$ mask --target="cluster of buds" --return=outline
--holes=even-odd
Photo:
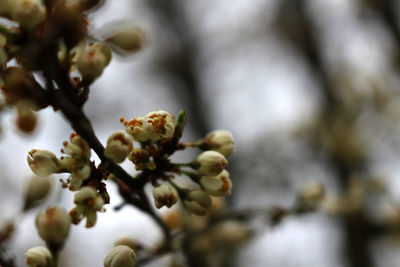
[[[58,88],[63,87],[70,87],[71,98],[78,106],[83,106],[88,98],[89,85],[99,77],[110,63],[113,52],[124,55],[134,53],[143,48],[144,38],[142,31],[132,25],[115,25],[105,34],[97,34],[96,42],[91,41],[95,38],[88,34],[89,23],[88,14],[105,1],[98,0],[0,0],[0,18],[12,21],[12,23],[2,22],[0,26],[0,93],[8,105],[17,107],[16,127],[24,133],[30,134],[36,127],[37,123],[36,111],[53,104],[48,96],[52,86],[50,82],[43,86],[38,80],[45,80],[51,77],[67,77],[64,81],[53,80]],[[76,68],[81,76],[77,75]],[[53,75],[56,71],[59,75]]]
[[[104,201],[100,194],[92,187],[86,186],[88,187],[82,187],[79,191],[75,193],[74,198],[74,202],[76,205],[69,213],[73,224],[79,224],[82,219],[86,217],[86,227],[88,228],[94,226],[97,220],[97,212],[103,210]]]
[[[39,176],[47,176],[54,173],[67,172],[71,174],[69,181],[70,184],[69,189],[74,191],[79,189],[84,181],[91,175],[91,169],[90,154],[91,156],[90,148],[86,141],[77,134],[71,134],[70,138],[70,142],[65,141],[63,144],[64,148],[60,151],[66,155],[58,159],[56,155],[50,151],[33,149],[29,153],[27,160],[32,171]]]
[[[226,196],[230,194],[232,186],[228,171],[224,170],[228,163],[226,156],[231,155],[234,151],[234,141],[231,133],[225,130],[221,130],[210,133],[206,137],[195,143],[178,143],[184,127],[185,116],[183,112],[180,113],[176,122],[173,115],[165,111],[154,111],[143,117],[134,118],[128,121],[122,118],[121,121],[126,128],[126,132],[136,141],[141,143],[141,147],[133,149],[128,158],[135,164],[137,170],[145,170],[149,175],[149,181],[154,184],[153,193],[155,207],[160,208],[164,206],[171,207],[181,198],[186,208],[191,212],[198,215],[205,215],[211,206],[211,200],[210,196]],[[194,161],[186,164],[175,164],[170,162],[169,157],[175,150],[187,148],[185,147],[197,147],[205,151],[198,156]],[[180,188],[177,184],[172,181],[173,173],[180,174],[186,174],[199,185],[199,188],[189,189]],[[183,169],[185,167],[189,167],[195,171],[189,172]]]
[[[78,135],[73,133],[70,137],[70,142],[65,141],[63,144],[64,148],[60,151],[68,156],[64,156],[60,158],[61,164],[65,171],[69,172],[71,175],[69,180],[70,184],[69,189],[73,191],[77,190],[81,187],[83,182],[90,176],[91,172],[91,165],[90,158],[91,154],[89,145],[87,143],[83,138]]]

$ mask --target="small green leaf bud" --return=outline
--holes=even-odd
[[[51,181],[49,177],[35,177],[29,180],[25,195],[24,208],[24,210],[27,210],[35,206],[44,200],[50,191],[51,187]]]
[[[205,176],[200,179],[200,183],[205,192],[212,196],[226,196],[230,194],[232,186],[232,183],[229,177],[229,175],[228,171],[224,170],[221,173],[216,176],[212,177],[209,177]]]
[[[118,131],[114,133],[108,138],[107,145],[104,152],[105,156],[110,159],[116,162],[116,163],[120,163],[124,161],[126,158],[131,152],[133,148],[133,144],[132,139],[129,135],[122,131]]]
[[[70,227],[70,218],[66,212],[62,207],[56,206],[49,207],[44,213],[38,214],[35,221],[36,227],[41,238],[45,241],[48,246],[53,247],[61,247],[66,239],[68,235]]]
[[[55,154],[50,151],[46,150],[39,150],[33,149],[27,154],[29,154],[27,158],[27,159],[29,166],[34,173],[39,176],[47,176],[54,173],[58,172],[60,168],[58,164],[58,160]]]
[[[129,247],[124,245],[120,245],[115,247],[109,252],[104,261],[104,267],[134,267],[136,262],[136,255],[134,251]]]
[[[211,199],[208,194],[201,190],[194,190],[189,192],[184,201],[184,203],[187,209],[191,212],[195,214],[200,216],[204,216],[211,207],[212,203]]]
[[[26,260],[26,264],[30,267],[51,267],[52,265],[52,256],[50,252],[47,248],[39,246],[38,247],[34,247],[29,249],[25,252]]]
[[[210,133],[202,140],[201,139],[201,143],[200,147],[204,147],[207,150],[212,150],[216,151],[220,153],[226,157],[234,153],[235,149],[235,147],[233,137],[231,133],[225,130],[218,130]]]
[[[208,176],[215,176],[222,172],[222,171],[228,163],[228,162],[224,156],[220,153],[215,151],[205,151],[198,156],[191,165],[191,167],[192,167],[198,171],[201,175]]]
[[[171,207],[177,202],[178,198],[178,194],[176,190],[171,186],[167,184],[162,184],[153,188],[153,195],[155,204],[158,209],[159,209],[164,206],[166,206],[169,208]]]
[[[137,28],[131,28],[129,29],[123,30],[116,33],[115,33],[106,39],[107,42],[109,42],[113,49],[117,52],[121,54],[134,53],[138,51],[142,48],[144,41],[144,35],[142,31]]]

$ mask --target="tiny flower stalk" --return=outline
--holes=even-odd
[[[34,247],[27,250],[25,253],[26,261],[25,259],[26,264],[30,267],[50,267],[54,266],[53,264],[53,260],[52,256],[50,252],[47,248],[38,246],[39,247]]]
[[[104,261],[104,267],[134,267],[136,263],[136,254],[134,250],[129,247],[125,245],[118,245],[111,250],[106,257]]]

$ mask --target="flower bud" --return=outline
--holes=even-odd
[[[29,249],[25,252],[26,260],[26,264],[30,267],[51,267],[52,265],[52,256],[50,252],[47,248],[38,246],[39,247],[34,247]]]
[[[177,202],[178,198],[178,194],[175,189],[171,186],[166,184],[163,184],[153,188],[153,195],[155,204],[158,209],[166,205],[169,209],[171,207]]]
[[[157,141],[164,138],[168,138],[172,136],[174,132],[175,128],[175,121],[174,117],[171,113],[165,112],[167,111],[157,110],[159,111],[154,111],[147,114],[145,118],[148,124],[151,125],[152,129],[152,134],[150,138],[153,142]]]
[[[77,61],[77,67],[82,76],[84,80],[91,82],[93,81],[101,75],[104,69],[110,61],[110,54],[104,53],[105,49],[100,46],[96,46],[94,45],[90,47],[80,55]]]
[[[110,159],[116,162],[116,163],[120,163],[124,161],[126,158],[131,152],[133,148],[133,143],[131,137],[122,131],[119,131],[114,133],[108,138],[107,145],[104,152],[105,156]]]
[[[26,189],[24,205],[24,210],[27,210],[35,206],[43,200],[44,200],[50,191],[51,187],[51,182],[50,178],[46,177],[35,177],[31,179],[30,180]]]
[[[33,149],[27,154],[29,154],[27,158],[27,159],[29,166],[34,173],[39,176],[47,176],[54,173],[58,172],[60,168],[58,162],[58,160],[55,154],[50,151],[46,150],[39,150]]]
[[[69,189],[73,191],[79,189],[81,186],[84,180],[88,179],[90,176],[91,172],[91,168],[89,164],[79,164],[79,162],[77,162],[77,163],[71,170],[70,168],[71,174],[71,178],[70,185]]]
[[[144,247],[136,240],[132,239],[128,237],[122,237],[115,241],[114,246],[114,247],[122,245],[127,246],[133,250],[136,251],[141,249]]]
[[[17,111],[17,115],[16,124],[19,130],[24,133],[30,133],[36,128],[37,124],[37,117],[35,112],[33,112],[31,108],[24,106],[18,106]]]
[[[124,125],[126,128],[127,133],[131,135],[134,139],[136,141],[141,142],[145,142],[149,140],[152,134],[152,127],[146,121],[144,117],[138,117],[133,119],[129,121],[125,121],[122,117],[120,120]]]
[[[203,191],[199,190],[194,190],[190,192],[189,192],[184,201],[184,203],[187,209],[191,212],[197,215],[202,216],[206,214],[207,212],[211,207],[212,203],[211,199],[208,195],[208,194]]]
[[[53,247],[61,247],[64,243],[64,242],[68,235],[70,226],[70,219],[68,215],[63,208],[56,206],[52,206],[43,213],[38,214],[35,221],[36,227],[41,238],[45,241],[48,246]]]
[[[136,28],[132,28],[124,31],[121,31],[112,35],[105,40],[108,41],[112,47],[117,52],[121,54],[134,53],[138,51],[142,48],[143,44],[144,36],[142,31]]]
[[[104,203],[104,201],[94,188],[87,186],[80,189],[74,196],[74,202],[77,206],[69,212],[73,224],[78,224],[86,216],[86,223],[85,227],[89,228],[94,226],[97,220],[97,216],[96,212],[102,210]]]
[[[7,67],[4,71],[0,73],[2,75],[3,83],[1,89],[4,93],[7,103],[14,104],[22,100],[29,101],[35,103],[42,101],[40,94],[37,89],[38,85],[33,76],[31,72],[29,72],[24,69],[20,67]]]
[[[64,146],[64,150],[62,150],[62,152],[67,154],[74,158],[74,159],[78,159],[82,160],[87,161],[90,159],[90,148],[86,141],[76,133],[74,133],[70,135],[70,142],[65,141],[63,144]]]
[[[228,162],[224,156],[220,153],[215,151],[205,151],[199,155],[191,165],[192,167],[198,171],[201,175],[208,176],[215,176],[222,172],[222,171],[228,163]]]
[[[14,0],[16,4],[12,5],[12,10],[10,10],[11,18],[16,21],[20,24],[22,28],[29,30],[33,29],[40,23],[45,20],[46,16],[46,9],[42,0]]]
[[[134,148],[129,156],[129,160],[131,160],[135,165],[136,170],[141,170],[145,168],[149,162],[150,160],[149,154],[147,150],[142,148]]]
[[[104,261],[104,267],[134,267],[136,262],[136,255],[134,251],[135,250],[133,250],[127,246],[124,245],[120,245],[115,247],[109,252]]]
[[[202,141],[201,139],[202,146],[203,146],[208,150],[212,150],[216,151],[220,153],[226,157],[234,153],[235,149],[235,147],[233,137],[231,133],[225,130],[219,130],[209,133]]]
[[[230,180],[228,171],[224,170],[221,173],[214,177],[209,177],[205,176],[200,179],[200,183],[204,191],[208,193],[209,195],[218,197],[221,196],[226,196],[230,194],[231,192],[232,185],[231,180]]]

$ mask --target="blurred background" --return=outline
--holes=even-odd
[[[122,129],[119,117],[132,118],[160,109],[176,114],[181,109],[186,110],[188,122],[183,141],[195,141],[214,129],[227,129],[234,134],[237,152],[228,161],[234,190],[227,201],[228,210],[265,209],[272,206],[287,208],[293,206],[299,192],[311,183],[320,182],[325,189],[326,197],[319,211],[286,217],[274,226],[262,219],[248,223],[256,228],[253,237],[230,257],[228,266],[300,267],[304,266],[393,267],[400,263],[400,100],[399,82],[400,60],[400,3],[396,0],[208,0],[196,1],[120,0],[106,2],[102,7],[89,15],[91,33],[99,38],[115,22],[128,22],[142,29],[145,34],[145,44],[142,51],[128,57],[114,56],[111,64],[93,85],[85,110],[103,144],[112,132]],[[21,216],[22,197],[26,182],[32,174],[26,162],[27,151],[34,148],[51,150],[58,155],[63,141],[68,139],[71,129],[61,115],[48,108],[39,113],[39,125],[32,136],[18,133],[15,126],[15,111],[11,110],[1,113],[2,136],[0,143],[0,224],[13,219],[17,227],[10,251],[17,259],[18,266],[23,266],[25,249],[42,244],[34,226],[35,214],[51,204],[60,203],[68,210],[73,207],[73,194],[60,188],[59,175],[54,177],[53,192],[45,204]],[[99,266],[117,238],[130,236],[149,246],[156,244],[162,233],[149,217],[128,206],[117,213],[111,208],[121,203],[115,187],[110,183],[111,203],[94,228],[86,230],[82,224],[74,226],[61,258],[62,266]],[[176,161],[192,160],[198,152],[194,150],[177,155]],[[168,266],[168,255],[148,266]],[[133,166],[124,162],[125,169],[133,171]]]

